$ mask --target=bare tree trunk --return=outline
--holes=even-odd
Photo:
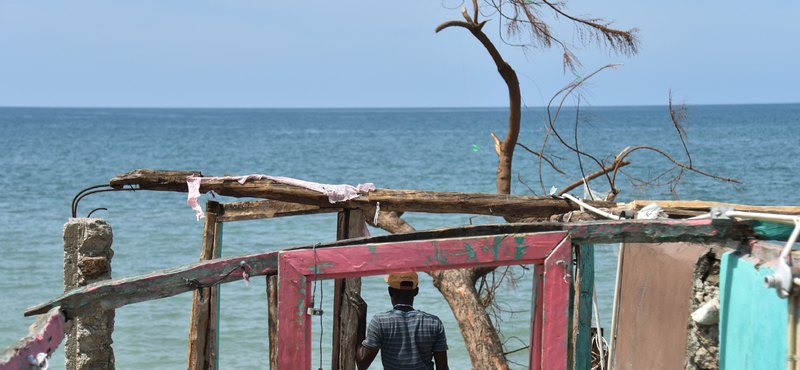
[[[473,370],[484,370],[509,369],[503,351],[503,345],[486,311],[475,288],[476,281],[480,277],[477,269],[462,269],[436,271],[428,273],[434,278],[434,283],[449,304],[456,319],[470,356]]]

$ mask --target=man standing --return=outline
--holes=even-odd
[[[364,312],[359,323],[359,340],[356,357],[358,370],[367,370],[380,350],[384,370],[433,370],[435,361],[435,370],[448,370],[447,353],[448,348],[443,325],[438,317],[413,308],[413,301],[419,290],[417,272],[386,275],[385,280],[389,286],[388,290],[393,307],[391,311],[375,315],[371,321],[365,336],[366,313]]]

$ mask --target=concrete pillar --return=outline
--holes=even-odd
[[[114,238],[110,225],[100,218],[72,218],[64,225],[63,234],[64,260],[64,287],[66,291],[98,281],[111,279],[111,260],[114,253],[111,247]],[[115,370],[115,361],[112,346],[113,342],[111,336],[113,331],[115,311],[110,310],[79,317],[72,318],[75,322],[65,341],[66,370]]]

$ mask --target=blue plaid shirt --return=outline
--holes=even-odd
[[[367,348],[381,351],[382,364],[385,370],[430,370],[434,368],[433,357],[433,352],[447,351],[448,347],[446,342],[445,331],[440,319],[436,316],[417,310],[406,312],[399,310],[393,310],[385,313],[376,314],[371,321],[362,345]]]

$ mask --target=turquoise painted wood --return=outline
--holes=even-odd
[[[576,298],[578,301],[577,309],[578,311],[577,316],[575,346],[574,357],[575,355],[574,369],[591,369],[591,334],[592,312],[592,302],[594,279],[595,272],[594,267],[594,245],[580,245],[578,252],[578,289],[576,293]]]
[[[737,369],[747,370],[766,369],[786,369],[787,349],[788,301],[779,298],[773,289],[765,289],[764,284],[764,277],[773,274],[773,270],[762,265],[757,270],[753,260],[731,253],[727,253],[722,256],[720,276],[720,369],[726,370]]]

